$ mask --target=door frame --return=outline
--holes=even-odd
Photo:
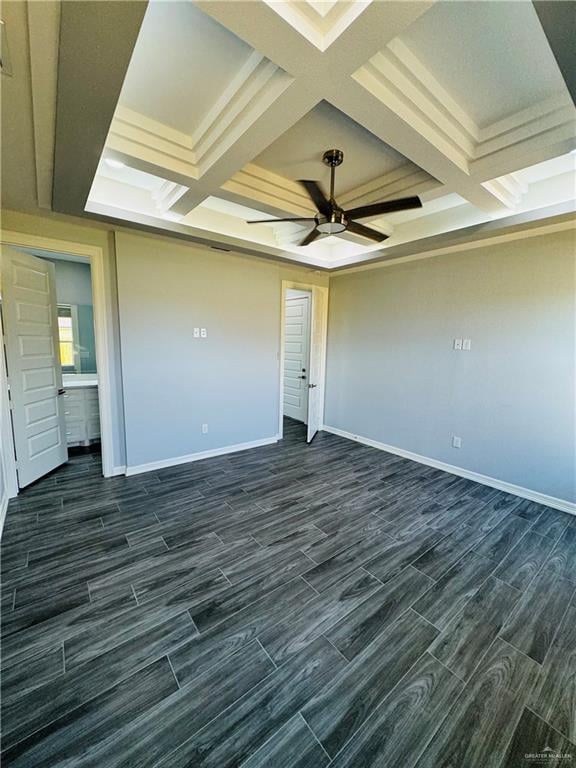
[[[322,327],[320,355],[321,365],[321,376],[317,384],[322,413],[324,415],[326,367],[329,287],[288,280],[282,280],[281,287],[280,345],[279,362],[279,371],[278,432],[277,437],[280,441],[283,437],[283,404],[284,370],[285,324],[285,304],[287,290],[292,289],[309,291],[311,296],[309,331],[311,336],[318,295],[323,296],[321,321]],[[312,338],[310,338],[309,355],[312,356]]]
[[[92,292],[96,354],[101,435],[102,461],[103,477],[112,477],[115,473],[113,463],[113,424],[112,393],[114,386],[111,361],[112,349],[112,335],[111,312],[109,311],[110,297],[106,289],[104,253],[101,247],[12,231],[1,231],[0,242],[4,245],[25,248],[32,248],[37,251],[46,251],[47,255],[53,252],[74,256],[80,256],[88,259],[91,269]],[[7,423],[2,419],[2,443],[13,448],[3,459],[5,473],[10,498],[16,496],[18,492],[15,457],[11,420]],[[2,361],[1,374],[2,401],[7,404],[8,400],[7,374]]]

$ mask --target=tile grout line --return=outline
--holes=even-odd
[[[299,710],[298,714],[304,723],[309,732],[311,733],[314,739],[320,747],[328,759],[330,764],[332,762],[332,758],[326,750],[308,722],[307,721],[301,710]]]
[[[430,647],[426,650],[432,658],[436,661],[445,669],[463,683],[464,687],[467,685],[467,681],[459,675],[453,670],[451,669],[434,654]],[[483,659],[485,654],[483,654],[482,657]],[[470,676],[471,678],[473,673],[472,672]],[[492,644],[488,647],[490,648]]]
[[[181,686],[179,682],[175,672],[170,658],[168,653],[164,656],[167,660],[176,683],[178,689],[181,689]]]
[[[515,651],[519,653],[533,664],[537,664],[540,669],[542,668],[542,664],[531,657],[523,651],[515,646],[514,644],[507,640],[499,633],[498,633],[494,639],[494,641],[497,639],[504,643]]]
[[[440,635],[444,630],[439,627],[429,620],[418,611],[414,608],[414,604],[419,601],[417,600],[413,604],[408,607],[407,611],[412,611],[420,618],[426,622],[432,627],[437,630]],[[448,626],[452,622],[449,622]]]
[[[362,564],[358,569],[359,571],[363,571],[365,574],[371,578],[375,579],[380,585],[385,586],[385,582],[384,582],[376,576],[369,571],[365,566],[365,564]]]
[[[270,655],[263,645],[259,638],[256,635],[255,639],[258,644],[265,654],[269,659],[273,665],[275,670],[279,668],[279,667]]]
[[[223,568],[217,567],[216,570],[218,570],[222,575],[226,581],[229,586],[233,586],[233,584],[222,569]]]
[[[576,747],[576,743],[568,736],[563,733],[535,710],[531,705],[525,704],[524,708],[530,712],[539,719],[547,725],[560,736],[568,741],[572,746]]]
[[[321,593],[305,578],[305,574],[300,574],[299,578],[303,580],[306,584],[308,586],[316,593],[319,597]]]
[[[326,635],[325,633],[321,633],[319,636],[324,638],[329,644],[330,646],[334,648],[339,655],[345,662],[348,667],[352,662],[352,660],[348,660],[340,650],[334,644]]]
[[[197,636],[200,636],[200,631],[197,626],[192,616],[191,610],[190,609],[186,609],[186,611],[185,611],[188,615],[192,624],[192,625],[195,630],[197,634]]]
[[[130,584],[130,585],[132,592],[133,595],[136,602],[136,606],[139,607],[140,605],[135,589],[133,584]]]

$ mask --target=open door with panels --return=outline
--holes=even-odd
[[[62,403],[62,376],[59,353],[54,265],[49,261],[31,256],[3,246],[1,255],[2,303],[4,338],[19,488],[25,487],[68,460],[64,410]]]
[[[324,389],[326,350],[327,316],[327,288],[313,287],[312,294],[309,366],[308,397],[307,440],[309,444],[323,425]]]

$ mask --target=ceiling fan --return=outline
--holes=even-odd
[[[335,170],[343,161],[343,152],[338,149],[331,149],[324,152],[323,162],[331,168],[330,197],[327,197],[317,182],[312,180],[299,180],[318,210],[318,214],[313,217],[303,217],[247,221],[248,224],[261,223],[315,221],[315,226],[298,245],[305,246],[311,243],[323,234],[338,234],[346,230],[374,241],[382,242],[389,236],[358,223],[355,219],[369,217],[416,208],[422,207],[422,203],[419,197],[415,196],[376,203],[345,210],[339,207],[334,197]]]

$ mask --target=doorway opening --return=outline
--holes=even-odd
[[[289,431],[291,439],[305,439],[309,444],[323,424],[328,292],[328,288],[283,281],[282,286],[282,308],[280,374],[280,402],[279,437],[283,438],[285,429]]]
[[[119,473],[113,464],[112,391],[112,370],[110,362],[110,320],[107,308],[103,251],[100,247],[26,234],[5,231],[2,235],[1,274],[3,353],[0,368],[0,431],[2,439],[1,462],[8,499],[16,496],[21,489],[67,460],[68,451],[96,449],[101,442],[102,473],[106,478]],[[84,293],[66,294],[65,287],[56,292],[56,271],[60,264],[60,272],[84,271]]]

